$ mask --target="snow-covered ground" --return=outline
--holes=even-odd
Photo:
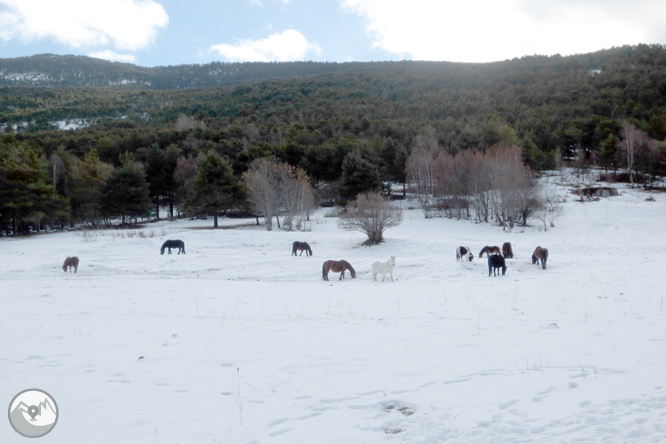
[[[59,422],[42,443],[352,443],[397,442],[422,443],[592,442],[625,443],[666,442],[666,320],[664,292],[666,196],[622,188],[620,196],[580,204],[570,194],[556,227],[544,232],[536,226],[505,233],[498,226],[438,218],[426,221],[418,210],[405,210],[403,224],[386,232],[385,244],[362,248],[363,234],[338,230],[336,218],[325,217],[326,208],[314,214],[310,232],[269,232],[253,225],[211,230],[212,221],[162,222],[131,232],[61,233],[0,241],[1,317],[0,392],[7,406],[16,393],[33,387],[48,391],[59,403]],[[484,245],[500,245],[511,241],[515,254],[504,277],[488,277],[487,262],[477,256]],[[357,279],[322,281],[321,266],[326,259],[346,259],[357,269]],[[373,282],[370,272],[371,262],[396,256],[395,281]],[[185,240],[187,255],[159,255],[160,245],[168,238]],[[550,250],[547,270],[531,264],[530,256],[537,244]],[[293,240],[307,241],[315,252],[313,257],[289,255]],[[0,443],[28,442],[0,420]],[[74,254],[82,260],[77,274],[62,272],[62,260]],[[455,248],[469,245],[476,256],[472,263],[456,262]],[[229,226],[254,221],[224,220]]]

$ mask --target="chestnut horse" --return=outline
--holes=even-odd
[[[182,254],[181,253],[185,254],[185,246],[183,241],[181,240],[169,240],[165,241],[160,250],[162,255],[164,254],[165,249],[168,249],[168,254],[171,254],[171,248],[178,248],[178,254]]]
[[[482,258],[484,253],[487,253],[488,257],[491,254],[501,254],[501,249],[497,246],[485,246],[481,251],[478,258]]]
[[[336,273],[341,273],[340,280],[345,279],[345,271],[349,269],[352,279],[356,278],[356,274],[354,269],[348,262],[344,260],[337,261],[329,260],[323,263],[322,273],[323,280],[329,281],[328,276],[329,271],[332,271]]]
[[[62,267],[65,272],[67,272],[69,266],[69,270],[71,273],[72,266],[74,269],[74,273],[76,273],[78,268],[79,262],[79,258],[77,257],[67,257]]]
[[[532,264],[538,264],[539,260],[541,261],[542,269],[546,269],[546,265],[548,257],[548,250],[539,246],[535,249],[535,250],[532,256]]]
[[[502,253],[505,258],[513,258],[513,255],[512,246],[510,242],[505,242],[502,247]]]
[[[301,251],[300,255],[302,255],[303,251],[307,252],[306,253],[306,256],[312,256],[313,254],[311,249],[308,243],[304,242],[295,241],[293,244],[292,255],[297,255],[297,250]]]

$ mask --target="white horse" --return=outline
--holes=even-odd
[[[377,261],[372,264],[372,269],[373,279],[377,282],[377,274],[383,274],[382,281],[383,282],[387,273],[389,273],[391,277],[391,281],[393,281],[393,270],[395,263],[395,256],[391,256],[391,258],[386,262],[381,262]]]

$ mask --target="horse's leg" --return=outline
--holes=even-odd
[[[393,277],[392,270],[390,272],[391,281],[393,281]]]

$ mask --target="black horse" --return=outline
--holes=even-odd
[[[507,268],[506,266],[504,257],[499,254],[495,254],[488,256],[488,260],[489,276],[490,276],[492,270],[493,276],[497,275],[495,273],[499,274],[499,269],[502,268],[502,275],[506,275],[505,274]]]
[[[168,249],[168,254],[171,254],[171,248],[178,248],[178,254],[182,253],[185,254],[185,245],[183,241],[181,240],[168,240],[166,241],[165,241],[161,248],[161,254],[164,254],[165,249]]]
[[[297,251],[301,251],[300,255],[303,255],[302,254],[304,250],[306,252],[306,256],[310,256],[313,255],[311,248],[307,242],[303,242],[295,241],[293,244],[292,255],[297,255]]]

